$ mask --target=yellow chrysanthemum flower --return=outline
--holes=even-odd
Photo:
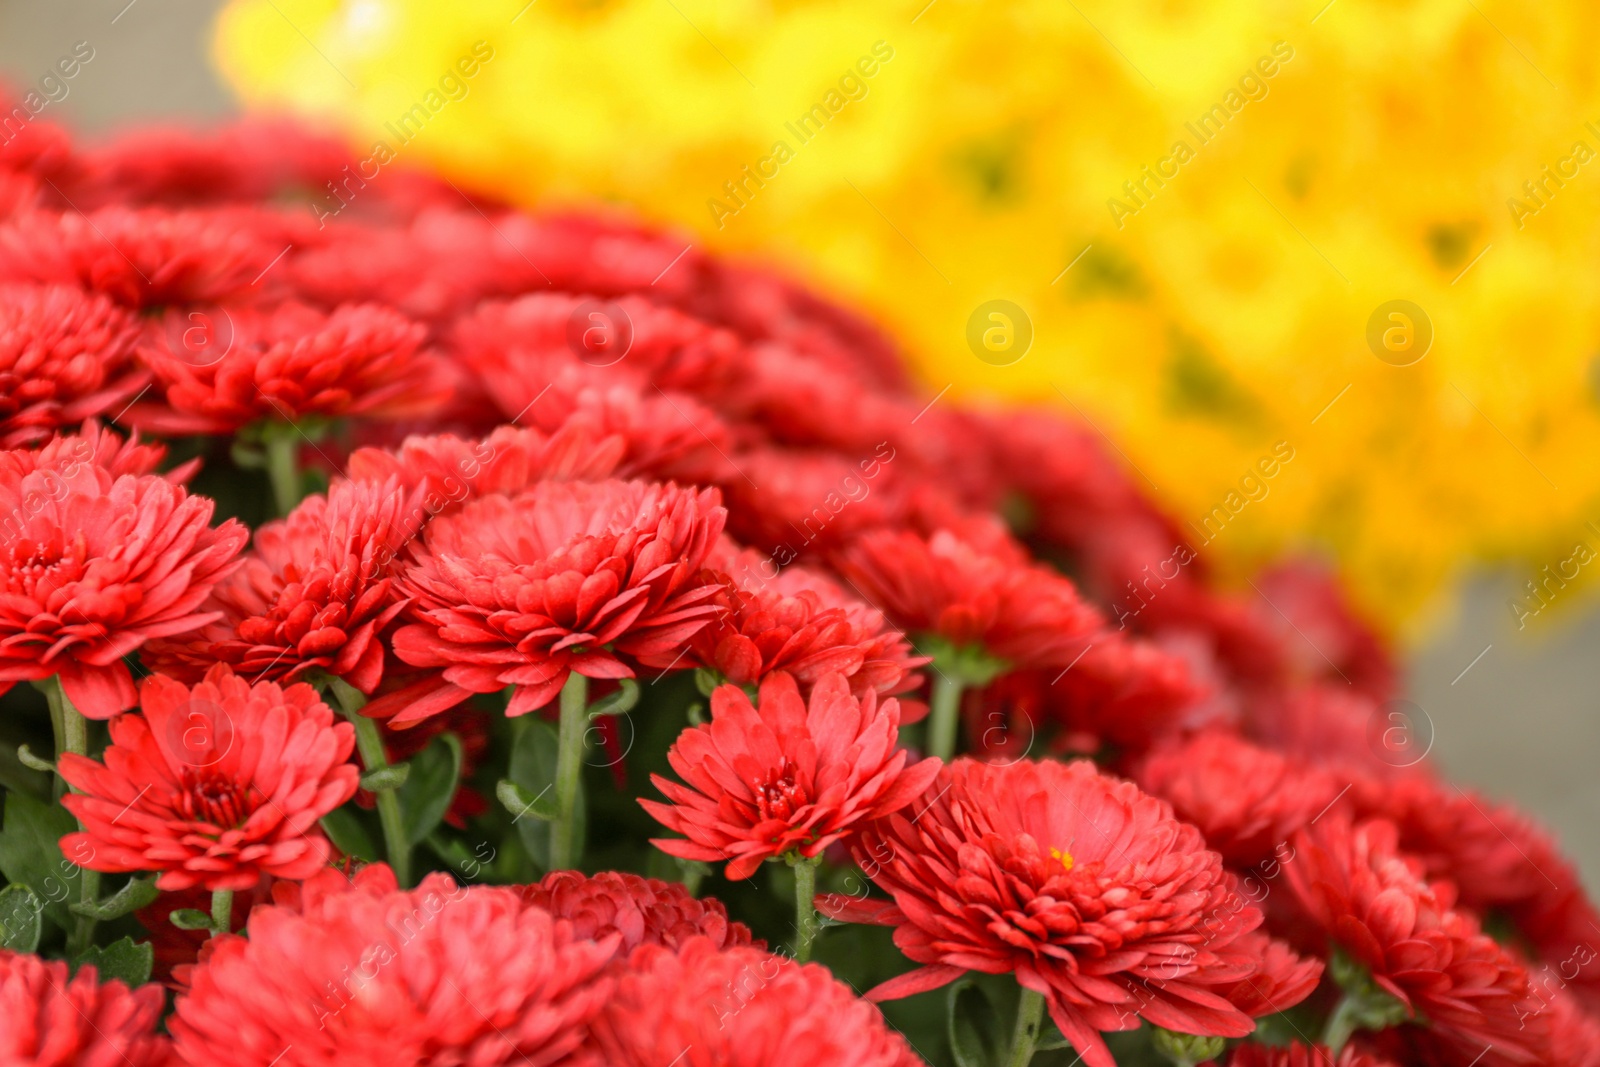
[[[1209,544],[1209,553],[1241,567],[1308,542],[1331,550],[1369,607],[1406,621],[1465,560],[1515,556],[1530,570],[1570,559],[1578,541],[1599,548],[1595,351],[1600,338],[1600,55],[1593,48],[1600,8],[1570,0],[1531,5],[1489,0],[1211,0],[1015,0],[849,0],[503,0],[451,6],[411,0],[233,0],[219,24],[220,64],[249,102],[325,116],[405,160],[437,166],[459,184],[535,204],[614,198],[713,245],[777,261],[884,319],[905,342],[930,388],[1069,402],[1107,433],[1178,514],[1199,523],[1280,440],[1297,458]]]

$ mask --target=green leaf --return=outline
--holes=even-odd
[[[42,936],[44,902],[25,884],[15,883],[0,891],[0,947],[17,953],[31,953],[36,951]]]
[[[555,775],[559,743],[557,731],[548,723],[531,717],[519,724],[509,766],[509,779],[519,790],[519,797],[529,798],[542,797],[555,801]],[[515,824],[530,856],[541,872],[550,870],[550,822],[530,817],[515,820]],[[578,838],[582,840],[586,815],[584,791],[579,789],[575,816]]]
[[[49,773],[55,773],[55,764],[48,760],[43,759],[34,755],[27,744],[21,744],[17,750],[17,758],[23,765],[32,770]]]
[[[68,906],[73,914],[88,916],[101,921],[114,920],[153,903],[160,896],[153,879],[134,878],[113,896],[93,903],[73,903]]]
[[[44,901],[44,914],[64,930],[74,922],[65,902],[79,895],[80,868],[63,858],[59,843],[61,837],[78,829],[75,819],[64,807],[37,800],[27,795],[13,792],[6,795],[3,826],[0,830],[0,871],[10,883],[26,883]]]
[[[640,695],[640,689],[637,681],[631,678],[621,678],[619,682],[619,689],[592,704],[588,710],[588,718],[592,721],[606,716],[625,714],[637,705]]]
[[[694,672],[694,678],[697,690],[703,696],[708,698],[712,695],[716,688],[726,681],[721,673],[711,668],[697,667]]]
[[[412,766],[408,763],[399,763],[376,769],[361,776],[360,784],[363,789],[374,792],[398,788],[407,780]]]
[[[442,821],[456,792],[461,771],[462,755],[461,743],[455,735],[447,732],[439,735],[428,747],[410,761],[411,769],[398,793],[407,840],[413,846],[422,842]]]
[[[348,805],[331,811],[320,820],[320,824],[334,845],[343,853],[371,863],[380,856],[376,844],[357,814]]]
[[[1003,1054],[1003,1027],[998,1013],[984,989],[969,979],[963,979],[950,987],[947,997],[947,1028],[952,1055],[957,1067],[990,1067],[1001,1062]]]
[[[517,822],[526,817],[550,822],[558,816],[558,810],[552,787],[547,787],[538,795],[530,795],[509,779],[501,779],[497,786],[496,795],[503,805],[513,816],[513,822]]]
[[[153,964],[153,946],[148,942],[136,943],[130,938],[125,937],[106,946],[92,946],[73,961],[73,972],[86,965],[95,967],[100,981],[120,980],[133,989],[148,982]]]
[[[1035,1045],[1035,1051],[1040,1052],[1071,1047],[1071,1042],[1063,1035],[1048,1014],[1044,1018],[1040,1035]]]
[[[213,922],[212,917],[208,912],[197,909],[176,909],[170,913],[168,921],[174,926],[182,930],[213,930]]]
[[[264,469],[266,465],[265,455],[262,449],[251,445],[236,436],[230,448],[230,457],[236,466],[245,469]]]

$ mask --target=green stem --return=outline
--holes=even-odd
[[[300,476],[297,467],[297,454],[298,448],[297,433],[291,426],[271,426],[263,435],[267,469],[274,495],[278,516],[287,516],[300,501],[302,495]]]
[[[551,828],[550,870],[574,869],[581,857],[582,843],[578,838],[575,816],[581,782],[581,769],[589,725],[587,715],[587,678],[575,671],[569,674],[560,696],[559,741],[555,783],[558,815]]]
[[[63,754],[68,752],[83,756],[88,756],[88,723],[64,692],[59,677],[53,677],[42,684],[50,708],[57,741],[56,759],[58,767]],[[92,946],[97,920],[90,915],[76,915],[73,929],[69,934],[67,948],[69,956],[77,956]],[[80,901],[86,904],[94,904],[98,902],[101,877],[100,872],[79,867]],[[80,829],[84,828],[80,820]]]
[[[68,751],[65,718],[63,707],[64,695],[58,680],[53,677],[42,682],[35,683],[45,694],[50,713],[53,731],[57,766],[61,754]],[[65,781],[58,773],[55,777],[53,785],[54,797],[58,802],[67,789]]]
[[[1023,988],[1020,996],[1009,1056],[1005,1067],[1026,1067],[1031,1062],[1040,1033],[1045,1005],[1043,994]]]
[[[213,891],[211,909],[213,928],[212,934],[231,932],[232,905],[235,891],[227,889],[218,889]]]
[[[389,766],[377,721],[360,714],[367,699],[361,692],[339,678],[329,678],[330,687],[347,718],[354,724],[358,749],[364,766],[369,773]],[[393,787],[375,790],[376,804],[384,834],[386,857],[400,887],[410,887],[410,845],[406,835],[398,796]]]
[[[946,673],[934,672],[928,732],[928,754],[947,762],[953,758],[956,745],[961,697],[963,685]]]
[[[1359,1017],[1361,1013],[1362,999],[1359,995],[1345,993],[1326,1023],[1321,1043],[1329,1049],[1333,1056],[1337,1056],[1354,1031],[1359,1028]]]
[[[811,859],[797,857],[790,860],[795,879],[796,930],[794,948],[794,957],[797,962],[804,963],[810,959],[813,942],[818,931],[818,918],[814,902],[815,898],[816,871],[821,859],[820,855]]]

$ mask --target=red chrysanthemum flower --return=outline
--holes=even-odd
[[[1200,828],[1208,845],[1237,867],[1251,867],[1287,845],[1296,830],[1314,822],[1347,789],[1326,771],[1304,765],[1232,735],[1211,732],[1157,749],[1139,767],[1134,777],[1145,790],[1170,802],[1178,816]]]
[[[943,530],[926,539],[912,532],[883,529],[856,539],[838,558],[839,569],[874,603],[911,634],[937,637],[959,649],[970,649],[1004,662],[1009,668],[1068,667],[1090,644],[1102,621],[1097,612],[1079,597],[1071,582],[1048,568],[1025,562],[1019,549],[1013,555],[997,555],[979,550]]]
[[[115,416],[143,388],[150,375],[132,357],[139,330],[135,316],[105,297],[67,286],[0,285],[0,447],[12,448],[42,440],[59,428],[110,412]]]
[[[0,1062],[9,1067],[166,1067],[177,1064],[170,1041],[158,1032],[164,1001],[160,986],[146,985],[131,991],[120,981],[98,982],[95,966],[85,966],[69,979],[68,963],[0,950]]]
[[[192,635],[147,645],[145,659],[152,668],[187,680],[198,679],[212,663],[223,662],[249,678],[294,681],[315,670],[340,678],[365,694],[375,691],[382,677],[385,650],[377,635],[405,606],[391,591],[395,555],[421,522],[410,497],[395,480],[384,482],[337,482],[327,494],[308,497],[284,520],[265,524],[256,531],[254,551],[246,555],[243,566],[215,587],[205,606],[222,617]]]
[[[136,430],[126,439],[91,418],[75,433],[56,436],[35,450],[0,452],[0,470],[9,471],[11,476],[20,477],[38,469],[65,473],[85,463],[100,467],[114,476],[148,474],[154,472],[166,457],[167,446],[159,442],[142,442]],[[198,457],[163,473],[162,477],[176,485],[184,485],[201,465]]]
[[[205,210],[132,209],[116,205],[89,212],[30,212],[0,226],[0,279],[68,284],[101,293],[132,308],[216,301],[246,290],[288,245],[291,222],[254,207]]]
[[[1393,1061],[1349,1043],[1336,1055],[1323,1046],[1310,1046],[1298,1043],[1277,1047],[1245,1042],[1235,1048],[1226,1061],[1227,1067],[1394,1067]]]
[[[959,758],[939,776],[933,797],[910,818],[897,813],[859,832],[856,860],[892,902],[819,895],[817,905],[832,917],[895,926],[894,943],[922,967],[869,991],[869,999],[893,999],[941,987],[971,970],[1015,974],[1021,986],[1044,995],[1054,1021],[1090,1067],[1114,1067],[1100,1032],[1134,1029],[1141,1019],[1174,1032],[1235,1038],[1252,1032],[1255,1023],[1224,995],[1259,968],[1254,942],[1240,940],[1261,922],[1261,913],[1237,894],[1218,854],[1205,848],[1197,829],[1175,819],[1167,803],[1102,774],[1090,762],[986,764]]]
[[[515,888],[458,886],[445,874],[428,875],[415,890],[400,890],[386,865],[363,868],[352,881],[329,869],[303,885],[297,906],[260,906],[251,911],[246,937],[227,935],[214,939],[188,977],[189,991],[179,999],[169,1027],[186,1061],[211,1067],[321,1067],[335,1063],[358,1067],[393,1067],[400,1064],[469,1064],[475,1067],[550,1067],[568,1062],[611,989],[601,972],[614,953],[614,940],[576,941],[568,925],[524,903]]]
[[[626,377],[668,390],[706,394],[728,379],[746,358],[743,345],[734,333],[632,294],[606,303],[572,292],[534,292],[509,301],[486,302],[455,324],[454,347],[462,360],[482,377],[502,406],[511,406],[508,415],[529,403],[560,366],[578,363],[611,371],[610,380]]]
[[[412,600],[406,614],[413,621],[396,632],[392,646],[400,659],[434,676],[372,702],[366,712],[401,723],[418,720],[479,693],[517,687],[506,714],[522,715],[552,701],[573,671],[592,678],[632,677],[635,671],[622,656],[647,666],[669,667],[683,655],[687,642],[712,613],[719,585],[701,576],[701,565],[719,534],[725,517],[716,492],[637,482],[608,481],[597,483],[545,482],[514,498],[490,495],[430,521],[398,583],[398,592]]]
[[[708,939],[694,938],[676,950],[651,944],[635,950],[617,981],[616,990],[593,1025],[595,1039],[608,1067],[870,1067],[919,1067],[923,1062],[911,1050],[902,1036],[888,1027],[878,1009],[860,998],[819,964],[800,964],[752,947],[723,949]]]
[[[288,303],[266,310],[249,307],[215,308],[203,343],[190,343],[182,318],[168,320],[168,329],[153,333],[138,352],[165,393],[165,404],[136,404],[128,416],[132,422],[166,434],[230,433],[259,419],[283,422],[352,416],[374,419],[395,419],[427,414],[449,398],[446,377],[437,357],[422,349],[425,327],[379,305],[344,305],[326,314],[304,304]]]
[[[348,761],[354,746],[354,727],[338,721],[309,685],[250,684],[219,663],[192,689],[159,674],[141,683],[141,715],[118,716],[110,725],[112,742],[100,763],[69,752],[59,762],[61,776],[80,791],[62,800],[86,828],[61,839],[69,855],[91,855],[82,865],[106,872],[159,871],[158,888],[249,889],[264,875],[290,879],[307,878],[325,865],[331,851],[316,821],[348,800],[356,789],[360,771]]]
[[[555,434],[564,430],[622,450],[617,465],[618,476],[680,481],[699,484],[725,484],[741,475],[730,455],[735,449],[733,434],[719,415],[687,396],[656,391],[641,393],[625,385],[602,389],[584,388],[562,396],[553,390],[530,408],[524,418]],[[558,412],[562,417],[558,425],[545,413]]]
[[[1256,971],[1230,986],[1218,986],[1215,991],[1252,1019],[1279,1013],[1303,1001],[1315,990],[1324,970],[1323,962],[1319,959],[1301,957],[1287,944],[1255,929],[1234,942],[1232,953],[1256,962]]]
[[[667,804],[641,799],[640,803],[667,828],[685,834],[688,840],[658,839],[652,842],[670,855],[685,859],[727,863],[726,877],[733,880],[749,877],[763,861],[795,851],[811,859],[862,823],[902,809],[924,793],[940,771],[940,761],[930,758],[908,766],[909,752],[898,748],[899,701],[869,692],[859,700],[852,696],[846,678],[836,673],[823,676],[812,689],[808,705],[791,676],[779,672],[764,679],[756,705],[737,685],[720,686],[711,696],[711,723],[685,730],[668,751],[668,760],[687,786],[652,775],[652,781],[669,800]]]
[[[1509,920],[1527,942],[1548,964],[1573,972],[1565,978],[1593,1004],[1600,1003],[1600,966],[1591,966],[1600,919],[1576,869],[1548,833],[1517,809],[1422,774],[1388,780],[1359,780],[1352,794],[1361,813],[1391,819],[1398,827],[1400,848],[1421,860],[1429,879],[1449,879],[1457,888],[1460,901],[1482,915],[1493,912]]]
[[[1482,1053],[1484,1064],[1549,1062],[1549,1017],[1529,1015],[1530,983],[1526,969],[1465,913],[1452,910],[1448,885],[1432,887],[1423,881],[1421,863],[1398,852],[1396,826],[1380,819],[1353,825],[1345,814],[1336,811],[1294,837],[1295,859],[1282,868],[1302,911],[1328,941],[1369,971],[1372,982],[1427,1025],[1434,1042],[1462,1054],[1461,1067]]]
[[[111,140],[86,147],[79,160],[81,169],[69,191],[74,204],[82,208],[120,202],[173,204],[178,205],[225,201],[267,200],[289,188],[316,189],[339,174],[340,168],[354,161],[342,140],[313,132],[284,118],[247,118],[218,128],[201,130],[177,126],[142,127],[119,132]]]
[[[62,461],[50,468],[29,470],[36,461],[30,454],[0,453],[0,576],[6,595],[0,607],[0,691],[19,681],[34,681],[58,675],[68,698],[86,716],[103,720],[134,704],[135,692],[124,657],[150,639],[188,632],[216,618],[200,607],[214,584],[232,570],[248,531],[234,519],[211,529],[212,502],[155,475],[116,477],[95,462]],[[93,460],[93,445],[82,442]]]
[[[1367,621],[1363,620],[1332,574],[1324,567],[1303,561],[1271,567],[1255,579],[1260,591],[1256,608],[1264,629],[1277,632],[1278,641],[1297,676],[1341,683],[1382,702],[1395,695],[1397,672],[1393,657]]]
[[[603,872],[589,877],[575,871],[555,871],[537,883],[521,888],[526,903],[544,909],[557,919],[569,920],[578,939],[596,941],[618,935],[617,958],[625,958],[634,948],[647,944],[679,949],[692,938],[708,939],[717,949],[753,944],[750,930],[743,924],[729,919],[725,906],[712,898],[696,899],[682,885],[620,872]]]
[[[1565,991],[1559,989],[1543,1003],[1551,1015],[1551,1062],[1569,1067],[1600,1067],[1600,1021],[1585,1011],[1574,998]]]
[[[696,365],[705,354],[704,345],[689,344],[685,350],[665,337],[634,338],[625,357],[588,354],[579,338],[583,307],[576,298],[553,294],[537,294],[517,304],[531,301],[562,309],[560,321],[529,326],[527,331],[488,343],[478,336],[490,320],[468,319],[456,338],[465,364],[482,374],[481,388],[504,417],[555,434],[563,429],[578,430],[597,441],[616,438],[622,449],[618,475],[716,484],[739,476],[729,456],[735,447],[732,433],[721,416],[679,388],[697,378],[696,371],[674,372],[680,354]],[[732,336],[696,323],[690,334],[716,336],[731,344]],[[546,337],[550,329],[566,330],[568,312],[580,316],[572,322],[573,337]],[[508,343],[513,347],[509,363],[500,362],[504,353],[491,353],[484,363],[484,351]],[[626,331],[626,314],[614,307],[602,314],[620,316],[615,321]],[[651,315],[682,317],[667,309],[651,309]]]
[[[1125,753],[1138,753],[1199,720],[1203,722],[1206,712],[1202,704],[1210,689],[1180,652],[1114,631],[1102,631],[1065,672],[1051,667],[1042,672],[1048,696],[1045,709],[1052,720],[1065,729],[1116,747]]]
[[[710,566],[729,577],[713,622],[695,635],[691,646],[696,660],[738,686],[753,686],[771,673],[783,670],[807,688],[828,672],[845,675],[857,697],[870,691],[885,695],[913,688],[921,681],[914,671],[928,660],[915,655],[902,634],[888,626],[882,613],[846,594],[828,578],[803,566],[790,566],[769,579],[760,573],[772,562],[754,551],[718,551]]]
[[[582,431],[559,432],[550,437],[535,429],[506,425],[475,441],[448,434],[406,437],[396,450],[363,446],[351,453],[346,474],[353,480],[381,482],[394,478],[421,493],[423,513],[429,518],[473,498],[494,493],[515,495],[544,480],[600,481],[614,474],[626,448],[620,438],[595,439]]]
[[[404,213],[415,216],[397,226],[323,218],[323,245],[295,253],[283,266],[286,283],[303,299],[328,308],[341,303],[373,301],[387,304],[409,316],[438,324],[441,330],[485,299],[546,288],[551,282],[534,262],[545,260],[540,248],[530,245],[526,251],[517,243],[537,223],[517,213],[505,212],[494,222],[463,204],[457,191],[443,185],[454,204],[425,203],[430,197],[424,179],[421,200]],[[370,191],[383,198],[388,182],[371,184]],[[404,171],[394,176],[405,181]]]
[[[782,566],[799,557],[823,557],[865,532],[882,527],[902,527],[912,520],[913,497],[922,487],[894,465],[895,451],[885,442],[854,459],[831,453],[807,452],[771,447],[748,448],[737,455],[737,469],[721,486],[730,506],[730,533],[742,543],[767,547]]]

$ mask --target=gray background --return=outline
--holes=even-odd
[[[1600,692],[1600,615],[1587,609],[1535,620],[1523,634],[1515,631],[1506,602],[1521,582],[1511,570],[1486,574],[1465,584],[1456,609],[1440,613],[1446,621],[1408,660],[1408,696],[1427,712],[1434,730],[1433,754],[1455,779],[1526,807],[1557,833],[1584,870],[1586,885],[1600,887],[1600,822],[1592,817],[1600,802],[1600,779],[1590,761],[1600,753],[1600,718],[1593,695]],[[214,4],[169,0],[40,0],[31,3],[0,0],[0,77],[19,88],[33,83],[79,40],[89,41],[96,56],[70,84],[69,95],[45,113],[89,134],[129,121],[168,118],[205,121],[230,114],[234,106],[210,70],[208,35]]]

